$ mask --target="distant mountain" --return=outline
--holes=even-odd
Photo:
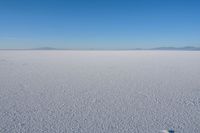
[[[199,51],[200,49],[200,47],[195,47],[188,46],[184,47],[160,47],[149,49],[150,50],[179,50],[192,51]]]
[[[34,48],[31,50],[59,50],[57,48],[47,47],[42,47],[38,48]]]

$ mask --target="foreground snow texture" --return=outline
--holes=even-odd
[[[200,133],[200,52],[168,51],[0,51],[0,132],[5,133],[75,133],[158,133],[164,130],[173,130],[180,133]]]

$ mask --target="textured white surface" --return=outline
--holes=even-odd
[[[3,133],[42,133],[118,133],[155,133],[164,130],[171,129],[181,133],[200,133],[200,52],[168,51],[0,51],[0,132]]]

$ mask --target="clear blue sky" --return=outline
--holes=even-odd
[[[70,48],[89,49],[87,48],[114,49],[143,48],[172,46],[176,47],[187,46],[200,46],[200,0],[0,0],[0,48],[30,48],[43,47]]]

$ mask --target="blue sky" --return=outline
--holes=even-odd
[[[0,0],[0,48],[29,48],[46,47],[65,48],[88,49],[92,48],[97,49],[119,49],[142,48],[161,47],[172,46],[176,47],[187,46],[200,46],[200,0]]]

